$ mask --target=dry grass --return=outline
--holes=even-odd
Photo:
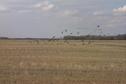
[[[27,40],[23,41],[15,40],[1,40],[0,43],[0,84],[126,84],[126,41],[93,41],[89,46],[87,40],[83,46],[81,41],[69,41],[69,44],[65,43],[63,42],[65,41],[54,41],[56,42],[50,41],[52,42],[44,41],[39,41],[39,45],[34,41]]]

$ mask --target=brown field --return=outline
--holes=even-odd
[[[99,41],[93,41],[90,45],[86,40],[84,45],[81,41],[69,41],[69,45],[68,43],[64,43],[64,41],[50,41],[52,42],[44,41],[39,41],[39,44],[35,41],[27,40],[0,40],[0,84],[126,84],[126,40],[120,40],[110,41],[112,40],[106,41],[105,40]]]

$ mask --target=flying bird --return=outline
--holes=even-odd
[[[65,29],[65,33],[66,32],[69,30]]]
[[[98,29],[100,26],[101,25],[97,25]]]

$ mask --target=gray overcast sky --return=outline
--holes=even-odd
[[[62,36],[61,32],[68,28],[68,33],[67,31],[66,35],[72,32],[73,32],[74,35],[78,34],[75,32],[80,32],[81,35],[92,34],[98,34],[99,32],[97,28],[97,25],[101,25],[100,27],[104,33],[105,34],[119,34],[126,33],[126,0],[0,0],[0,36],[17,37],[53,37],[51,36],[55,35],[58,37]]]

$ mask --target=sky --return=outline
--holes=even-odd
[[[0,0],[0,38],[1,36],[12,37],[21,37],[26,38],[30,37],[39,38],[46,38],[54,36],[58,37],[62,37],[65,35],[70,35],[72,32],[72,35],[78,35],[77,31],[78,33],[79,31],[79,35],[86,35],[90,34],[97,35],[103,34],[101,35],[113,35],[122,34],[126,33],[126,0]],[[67,29],[67,32],[64,31]],[[99,25],[100,27],[97,26]]]

